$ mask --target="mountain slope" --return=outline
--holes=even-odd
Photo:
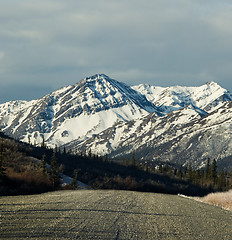
[[[87,151],[90,150],[99,154],[108,154],[114,158],[119,158],[131,155],[133,149],[136,150],[136,155],[137,159],[157,161],[166,161],[186,166],[191,162],[194,167],[200,167],[204,165],[208,157],[217,159],[220,167],[231,166],[232,146],[232,102],[228,102],[218,109],[202,118],[198,112],[191,106],[173,112],[158,118],[152,114],[150,114],[138,120],[134,120],[126,123],[119,123],[97,135],[83,142],[74,141],[68,144],[67,147],[81,151]]]
[[[47,95],[40,99],[28,102],[24,101],[16,101],[0,105],[0,126],[5,133],[24,141],[28,141],[29,137],[32,144],[35,140],[39,144],[42,140],[42,135],[48,143],[53,146],[56,144],[60,145],[80,137],[85,138],[112,126],[115,122],[124,121],[128,121],[140,117],[156,110],[155,106],[142,95],[126,85],[110,78],[103,74],[100,74],[84,79],[75,85],[62,88],[52,93]]]

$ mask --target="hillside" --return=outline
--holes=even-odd
[[[137,163],[116,163],[94,155],[82,156],[69,154],[59,150],[53,150],[46,147],[37,147],[24,143],[16,141],[2,134],[0,135],[0,158],[1,168],[3,167],[4,171],[0,173],[0,195],[11,195],[39,193],[59,189],[63,189],[59,183],[59,177],[55,186],[52,163],[55,155],[56,163],[56,169],[58,176],[62,173],[71,177],[75,177],[75,169],[77,172],[77,179],[85,183],[90,187],[94,189],[116,189],[140,191],[151,192],[157,192],[173,194],[180,193],[195,196],[202,196],[212,191],[214,189],[207,184],[201,186],[190,181],[186,176],[178,177],[172,173],[172,171],[161,173],[152,168],[148,170],[144,169],[144,166]],[[47,164],[51,165],[51,168],[47,166],[44,174],[41,163],[43,155]]]
[[[32,194],[44,192],[53,190],[52,182],[50,176],[47,174],[42,174],[40,164],[37,159],[33,157],[33,149],[30,145],[18,142],[8,137],[0,132],[0,191],[0,195],[11,195],[28,194]]]

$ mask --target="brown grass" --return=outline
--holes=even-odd
[[[232,190],[227,191],[229,192],[225,192],[211,193],[204,197],[200,198],[193,198],[199,201],[207,203],[224,208],[225,209],[232,211]]]

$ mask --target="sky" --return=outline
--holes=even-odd
[[[232,92],[232,0],[227,0],[142,0],[22,0],[0,0],[0,104],[12,100],[29,100],[39,98],[61,87],[74,84],[86,77],[102,72],[112,78],[130,85],[145,83],[157,86],[172,86],[176,85],[189,86],[199,86],[209,81],[213,81]]]

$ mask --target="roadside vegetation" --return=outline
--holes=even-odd
[[[9,195],[28,194],[39,193],[49,191],[53,189],[51,179],[48,174],[43,174],[40,168],[40,164],[32,157],[26,154],[28,146],[13,140],[1,134],[0,141],[0,195]]]
[[[134,151],[130,159],[124,159],[119,162],[114,162],[107,157],[100,157],[91,153],[91,150],[87,153],[73,153],[60,148],[48,149],[43,140],[40,146],[35,146],[30,143],[23,143],[8,137],[0,132],[0,195],[30,194],[62,189],[59,177],[61,173],[73,177],[73,181],[70,185],[65,187],[65,189],[77,189],[77,179],[83,182],[94,189],[114,189],[164,193],[173,194],[182,194],[190,196],[204,196],[211,192],[228,190],[231,186],[231,177],[230,173],[222,172],[218,173],[215,160],[211,163],[209,159],[206,169],[198,170],[193,170],[191,165],[187,168],[179,168],[165,164],[153,165],[146,163],[137,162],[135,153]]]
[[[232,190],[230,190],[226,192],[221,192],[211,193],[206,196],[200,198],[198,197],[193,198],[195,199],[195,200],[211,204],[228,210],[232,211]]]

